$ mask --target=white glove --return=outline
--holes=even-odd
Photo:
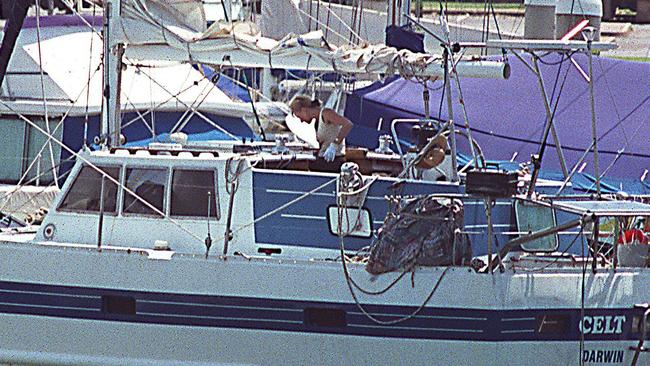
[[[323,158],[328,162],[332,162],[335,160],[336,152],[337,149],[335,144],[333,143],[331,143],[326,150],[323,155]]]

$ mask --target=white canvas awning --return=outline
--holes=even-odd
[[[280,40],[262,37],[256,25],[249,23],[237,23],[231,24],[215,23],[209,28],[205,26],[201,2],[197,0],[122,0],[122,12],[113,12],[111,44],[123,43],[127,45],[125,56],[131,58],[145,60],[163,60],[193,62],[217,65],[245,67],[297,68],[309,70],[349,73],[398,74],[406,77],[419,76],[442,77],[444,73],[442,57],[438,55],[415,53],[381,45],[367,45],[353,48],[332,46],[326,43],[320,30],[299,36],[290,35]],[[460,76],[490,78],[508,78],[508,65],[502,62],[478,60],[457,62],[457,70]]]

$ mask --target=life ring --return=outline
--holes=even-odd
[[[428,151],[415,165],[418,169],[431,169],[441,164],[445,157],[448,146],[447,139],[443,135],[439,135],[434,139],[431,147]]]

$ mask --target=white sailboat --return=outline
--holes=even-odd
[[[644,364],[650,361],[644,347],[648,310],[650,271],[644,261],[631,261],[622,253],[632,248],[647,257],[647,245],[618,243],[619,231],[629,217],[650,217],[650,205],[627,201],[551,200],[501,194],[502,186],[481,186],[482,174],[467,179],[467,191],[456,179],[455,163],[443,181],[402,179],[403,163],[397,154],[368,153],[333,173],[310,168],[314,154],[299,147],[275,150],[246,144],[204,148],[178,144],[159,144],[144,150],[116,146],[99,151],[75,153],[77,164],[38,230],[7,230],[0,235],[0,361],[10,363],[65,364],[298,364],[445,364],[507,365]],[[442,261],[432,267],[399,262],[395,270],[377,276],[358,250],[377,241],[369,260],[375,262],[387,237],[405,240],[407,250],[420,238],[410,229],[390,231],[390,215],[381,233],[376,232],[387,209],[399,219],[409,218],[429,235],[447,224],[458,228],[452,240],[439,244]],[[262,54],[288,58],[319,59],[323,68],[338,65],[335,50],[297,38],[295,43],[277,44]],[[440,207],[464,207],[464,222],[451,211],[435,218],[427,211],[408,212],[409,196],[423,196]],[[459,257],[458,234],[469,235],[475,250],[471,266]],[[199,44],[236,43],[238,49],[225,52],[250,53],[250,44],[231,34],[224,39],[202,39]],[[481,75],[504,76],[504,65],[472,63],[467,67]],[[586,251],[579,257],[557,253],[561,236]],[[187,46],[186,56],[224,60],[215,52]],[[439,73],[440,63],[428,62],[417,73]],[[491,232],[501,224],[517,227],[515,235]],[[417,251],[410,258],[421,264],[432,259]],[[164,45],[172,57],[181,57],[182,49]],[[475,235],[468,228],[468,221],[488,232]],[[116,112],[115,91],[106,98]],[[147,47],[126,45],[144,56]],[[510,239],[497,250],[495,237]],[[477,218],[486,202],[488,217]],[[613,232],[598,232],[609,222]],[[384,65],[385,70],[410,63]],[[385,208],[398,202],[402,209]],[[121,13],[114,7],[114,20]]]

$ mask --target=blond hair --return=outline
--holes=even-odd
[[[321,102],[316,99],[312,99],[309,95],[296,94],[291,100],[288,104],[289,108],[293,111],[300,110],[298,109],[304,108],[321,107]]]

